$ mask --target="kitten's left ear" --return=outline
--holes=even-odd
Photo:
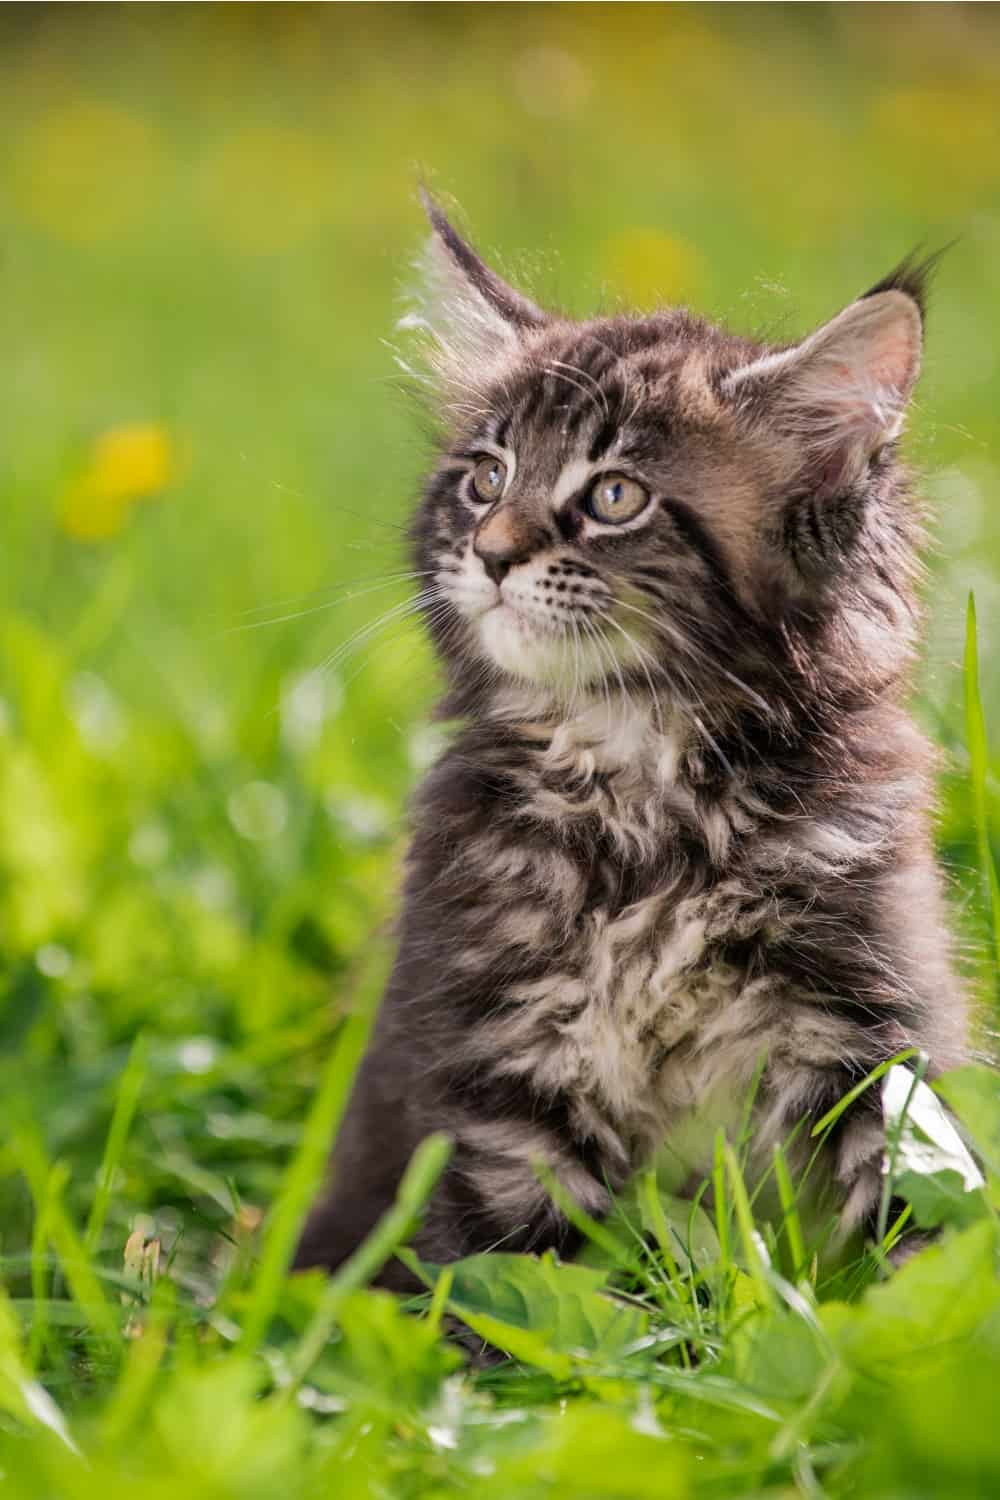
[[[436,347],[432,356],[440,375],[461,384],[463,375],[474,376],[476,371],[495,362],[505,351],[513,348],[524,335],[545,325],[548,317],[529,299],[509,285],[486,264],[454,228],[439,205],[424,189],[420,196],[432,228],[431,240],[421,264],[422,282],[417,310],[403,318],[400,325],[429,333]]]
[[[799,439],[803,448],[803,487],[820,499],[843,493],[860,478],[874,454],[901,432],[905,410],[920,371],[923,322],[921,277],[904,269],[886,279],[798,345],[733,371],[723,383],[723,392],[741,402],[747,399],[774,423]]]

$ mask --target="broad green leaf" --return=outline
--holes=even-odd
[[[618,1300],[606,1292],[607,1272],[576,1264],[561,1264],[550,1252],[540,1257],[495,1253],[466,1258],[449,1267],[453,1277],[448,1306],[479,1332],[487,1325],[477,1326],[473,1319],[488,1320],[492,1332],[481,1335],[507,1349],[508,1345],[493,1337],[505,1328],[540,1338],[549,1354],[611,1358],[645,1334],[647,1323],[645,1313]],[[520,1353],[511,1346],[509,1352],[537,1364],[535,1345],[518,1339]],[[441,1271],[437,1266],[423,1266],[427,1281],[433,1285]]]
[[[934,1367],[950,1349],[973,1337],[985,1319],[1000,1310],[1000,1283],[996,1278],[997,1230],[990,1220],[949,1234],[911,1258],[883,1284],[871,1286],[857,1306],[829,1302],[820,1307],[820,1320],[847,1364],[888,1381],[920,1368]]]
[[[430,1322],[405,1312],[396,1298],[384,1291],[356,1291],[343,1302],[338,1311],[339,1334],[310,1377],[313,1384],[344,1392],[353,1402],[371,1402],[409,1413],[432,1400],[442,1379],[462,1362],[459,1353],[445,1344]]]
[[[546,1420],[538,1444],[527,1453],[500,1465],[480,1493],[498,1500],[571,1500],[680,1500],[689,1494],[690,1461],[684,1446],[659,1429],[655,1416],[647,1412],[641,1416],[590,1402],[574,1402]]]
[[[894,1177],[894,1190],[912,1207],[914,1220],[920,1228],[931,1229],[947,1225],[959,1228],[964,1227],[989,1214],[989,1207],[985,1191],[981,1189],[969,1189],[957,1169],[947,1169],[931,1172],[903,1171]]]
[[[194,1494],[242,1496],[249,1500],[270,1500],[286,1491],[289,1475],[300,1471],[307,1439],[307,1418],[298,1406],[260,1397],[266,1381],[266,1371],[234,1351],[224,1363],[198,1368],[191,1359],[182,1361],[154,1404],[149,1417],[152,1444],[149,1458],[172,1474],[175,1482],[191,1486]]]

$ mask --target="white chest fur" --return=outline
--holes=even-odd
[[[570,963],[514,991],[517,1007],[489,1026],[492,1061],[503,1072],[532,1079],[533,1086],[569,1096],[599,1135],[605,1121],[619,1138],[657,1143],[671,1117],[696,1105],[725,1076],[743,1073],[753,1050],[726,1044],[739,1031],[740,993],[737,976],[725,966],[705,966],[706,905],[695,897],[672,907],[668,895],[657,895],[637,903],[612,920],[599,910],[589,915]]]
[[[547,975],[515,986],[507,998],[517,1002],[480,1031],[475,1044],[501,1071],[531,1079],[536,1088],[561,1092],[628,1139],[659,1137],[671,1115],[693,1106],[727,1074],[743,1072],[747,1048],[728,1045],[727,1034],[739,1011],[739,977],[724,964],[707,964],[707,930],[720,895],[689,896],[683,878],[615,913],[598,905],[586,913]],[[544,785],[531,791],[531,813],[555,824],[596,814],[623,863],[655,856],[665,840],[677,837],[676,812],[688,810],[692,794],[677,779],[685,739],[680,725],[663,726],[648,706],[600,703],[559,726],[543,750]],[[524,942],[529,921],[536,924],[535,940],[547,947],[545,912],[539,904],[514,907],[509,919]],[[557,853],[552,850],[553,869],[545,884],[553,899],[560,883]]]

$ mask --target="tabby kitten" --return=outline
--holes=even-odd
[[[416,566],[432,575],[425,617],[448,678],[442,714],[463,724],[416,794],[396,965],[336,1148],[331,1185],[307,1223],[296,1264],[338,1266],[386,1210],[413,1149],[433,1129],[451,1132],[455,1151],[413,1244],[434,1263],[488,1248],[571,1250],[574,1233],[534,1173],[542,1159],[587,1213],[600,1215],[631,1172],[665,1142],[691,1107],[743,1096],[762,1058],[753,1141],[760,1152],[826,1110],[874,1066],[910,1045],[926,1050],[934,1073],[962,1059],[966,1010],[952,967],[930,832],[932,752],[903,707],[921,619],[916,596],[921,518],[896,446],[921,360],[925,268],[906,264],[798,344],[765,346],[678,309],[577,322],[542,310],[489,270],[431,201],[425,304],[407,321],[425,344],[447,434],[412,527]],[[873,1088],[845,1116],[826,1153],[844,1227],[868,1222],[880,1195],[884,1128]],[[382,1281],[405,1288],[408,1274],[393,1262]]]

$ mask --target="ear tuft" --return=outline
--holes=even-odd
[[[882,292],[894,290],[904,293],[916,304],[922,320],[926,320],[928,294],[934,275],[943,257],[952,246],[954,241],[927,255],[922,257],[914,250],[885,277],[863,295],[861,300],[878,295]]]
[[[421,201],[433,231],[434,241],[445,253],[451,266],[465,281],[503,320],[518,328],[527,330],[541,326],[546,320],[544,313],[532,302],[507,284],[486,265],[473,249],[458,233],[437,202],[424,187],[420,188]]]
[[[422,257],[416,262],[420,278],[413,309],[400,320],[399,326],[428,336],[428,360],[433,376],[447,389],[464,390],[508,352],[512,352],[525,335],[545,325],[546,315],[529,299],[502,280],[458,233],[437,201],[422,187],[419,193],[433,233]]]

